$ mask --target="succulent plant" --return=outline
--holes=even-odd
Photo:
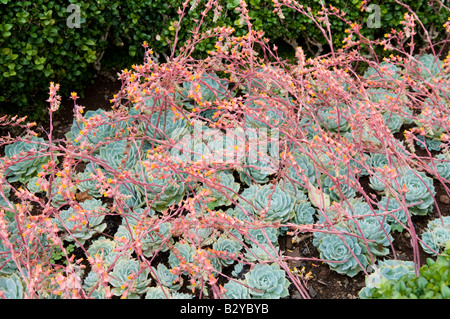
[[[127,290],[127,299],[135,299],[139,298],[139,295],[146,293],[151,282],[151,278],[149,278],[149,269],[141,266],[138,260],[134,259],[129,256],[122,256],[114,264],[113,269],[108,274],[110,278],[110,283],[113,287],[112,292],[115,296],[122,296]]]
[[[401,68],[394,64],[388,62],[382,61],[378,66],[374,67],[370,67],[364,72],[363,77],[366,79],[374,81],[383,80],[395,80],[400,78],[401,74]]]
[[[129,218],[128,221],[123,220],[121,226],[120,224],[115,235],[115,238],[120,238],[120,245],[122,245],[138,238],[141,245],[140,247],[144,256],[149,257],[153,256],[158,251],[164,252],[169,249],[169,245],[173,243],[172,233],[171,232],[172,226],[170,222],[163,222],[158,224],[157,220],[150,229],[145,229],[141,227],[141,232],[136,231],[137,220]],[[151,217],[155,219],[157,217]]]
[[[179,266],[181,261],[182,260],[187,263],[193,263],[194,261],[193,256],[195,255],[196,251],[195,247],[192,245],[188,243],[176,242],[173,248],[171,249],[168,260],[169,265],[173,268]],[[183,274],[187,274],[186,270]]]
[[[266,244],[270,242],[274,245],[278,245],[278,231],[276,228],[272,227],[265,227],[263,228],[252,228],[248,230],[248,232],[244,238],[245,242],[249,244],[252,244],[254,240],[258,243],[262,244]]]
[[[409,212],[402,209],[400,204],[395,198],[388,196],[383,196],[378,204],[379,208],[378,209],[381,214],[387,213],[386,217],[386,221],[391,227],[391,231],[397,231],[401,232],[404,228],[403,225],[407,224],[408,220],[408,216]]]
[[[41,138],[35,137],[31,137],[31,139],[26,141],[18,141],[5,146],[5,157],[9,159],[15,163],[5,170],[5,175],[10,183],[18,181],[23,184],[25,184],[40,171],[42,171],[42,165],[47,164],[50,159],[50,155],[44,155],[46,151],[45,141]]]
[[[106,291],[104,287],[102,286],[98,273],[91,271],[90,271],[86,277],[84,279],[83,285],[82,287],[89,296],[90,299],[105,299],[106,297]]]
[[[285,192],[277,185],[274,186],[270,184],[266,185],[260,186],[253,201],[256,211],[259,216],[263,216],[265,221],[285,223],[291,219],[294,215],[295,198],[287,192]]]
[[[144,192],[142,186],[131,183],[124,183],[119,185],[119,191],[121,195],[126,196],[123,198],[124,202],[124,210],[128,211],[137,209],[143,207],[146,203],[144,196]],[[119,202],[117,198],[114,198],[115,202]]]
[[[94,126],[88,132],[84,132],[85,124],[74,119],[71,129],[66,135],[66,138],[76,145],[79,146],[85,141],[96,145],[109,139],[121,136],[126,124],[125,122],[120,122],[114,123],[114,119],[110,119],[111,114],[103,109],[98,109],[94,111],[90,110],[86,111],[84,118],[86,120],[91,118],[98,117],[98,120]]]
[[[277,258],[279,253],[279,246],[276,245],[274,246],[269,245],[269,243],[254,243],[247,247],[245,249],[244,255],[247,261],[254,262],[271,261]]]
[[[63,238],[68,241],[78,241],[78,243],[82,245],[95,234],[102,232],[107,226],[104,220],[106,209],[106,205],[101,202],[101,200],[95,199],[91,199],[79,203],[80,207],[77,209],[71,208],[61,211],[58,218],[53,218],[54,222],[60,230],[64,232]]]
[[[416,55],[414,58],[418,61],[415,65],[416,69],[420,77],[426,82],[430,82],[431,84],[433,78],[437,78],[444,75],[443,68],[443,62],[436,57],[432,54],[423,54],[421,55]]]
[[[388,246],[389,247],[394,239],[391,234],[391,226],[383,220],[383,216],[366,216],[357,221],[359,229],[359,231],[364,239],[369,248],[370,252],[377,256],[386,256],[389,252]]]
[[[441,252],[446,247],[446,243],[450,241],[450,216],[444,216],[441,218],[437,218],[430,221],[427,225],[427,229],[422,235],[422,242],[420,242],[422,247],[425,252],[434,256]]]
[[[374,265],[372,274],[371,274],[365,278],[365,286],[359,292],[359,297],[362,299],[367,299],[371,298],[373,293],[380,285],[382,278],[388,280],[397,281],[403,276],[409,274],[414,274],[415,270],[414,263],[411,261],[407,261],[388,259],[383,261],[379,260],[378,265]]]
[[[4,240],[0,240],[0,275],[10,276],[18,271],[17,266],[15,262],[11,257],[12,254],[11,249],[17,250],[17,246],[21,248],[22,242],[22,237],[19,233],[16,221],[12,219],[11,221],[7,214],[4,220],[6,223],[6,230],[8,237],[9,242],[13,244],[13,246],[8,245]]]
[[[443,148],[440,146],[443,145],[443,144],[441,140],[436,138],[431,138],[424,136],[418,135],[417,138],[416,145],[417,145],[423,149],[426,149],[430,151],[435,151],[440,152]]]
[[[211,187],[212,191],[211,197],[214,198],[214,202],[207,204],[210,209],[221,206],[228,206],[232,205],[232,200],[236,200],[238,195],[237,195],[240,188],[240,184],[236,182],[234,177],[231,171],[221,171],[216,174],[216,181],[214,187]]]
[[[389,181],[386,181],[385,177],[384,179],[380,172],[376,171],[375,173],[370,175],[369,178],[369,187],[374,190],[379,194],[385,194],[386,189],[389,184]],[[386,184],[387,182],[387,186]]]
[[[265,99],[259,98],[255,98],[255,99],[247,101],[246,106],[247,113],[244,118],[246,127],[263,128],[268,129],[280,127],[286,121],[286,117],[284,113],[279,109],[274,108],[269,106],[264,107],[263,105],[269,102],[273,98]]]
[[[353,277],[369,264],[366,254],[366,248],[363,243],[360,242],[356,236],[340,234],[314,232],[313,242],[314,246],[318,249],[322,260],[329,265],[330,269],[342,274]],[[335,227],[337,231],[349,231],[344,227],[338,225]]]
[[[149,287],[145,295],[145,299],[170,299],[171,295],[170,291],[167,287],[163,287],[160,286],[156,287]]]
[[[349,171],[347,167],[343,167],[338,169],[329,171],[329,175],[323,174],[320,177],[319,181],[324,193],[330,196],[331,202],[335,201],[338,202],[346,198],[352,198],[356,196],[356,189],[357,181],[354,175]]]
[[[178,290],[181,288],[182,280],[179,276],[173,274],[164,264],[160,263],[159,263],[156,268],[152,267],[153,271],[151,274],[157,283],[158,282],[165,287],[172,290]]]
[[[335,107],[328,107],[321,109],[318,113],[319,123],[321,127],[330,131],[331,132],[338,132],[343,134],[347,131],[349,131],[350,127],[346,118],[349,117],[348,110],[343,103],[339,103],[339,105]],[[337,110],[339,107],[339,113]]]
[[[249,287],[249,292],[253,299],[279,299],[289,295],[288,288],[290,284],[286,277],[286,272],[280,268],[278,264],[274,263],[272,264],[256,264],[245,276],[245,281]]]
[[[305,200],[296,204],[294,208],[294,215],[291,219],[291,222],[298,225],[305,225],[312,224],[315,222],[314,217],[316,213],[316,210],[309,201]]]
[[[26,288],[21,278],[14,273],[9,276],[4,276],[0,277],[0,295],[3,295],[3,298],[10,299],[24,299],[24,292]]]
[[[316,170],[313,161],[304,153],[297,151],[292,154],[294,157],[294,161],[295,161],[294,165],[289,165],[288,172],[290,178],[296,182],[295,185],[300,191],[306,192],[307,190],[305,186],[305,182],[302,177],[305,177],[312,184],[316,183],[317,175],[321,176],[319,171],[316,174]]]
[[[159,212],[163,211],[171,206],[179,203],[183,198],[187,188],[184,180],[179,180],[184,178],[175,173],[169,174],[155,169],[153,170],[146,169],[144,173],[143,179],[146,184],[145,186],[149,202],[151,202],[151,207],[155,210]]]
[[[216,236],[214,227],[204,224],[203,221],[208,219],[204,212],[199,209],[196,212],[195,216],[192,214],[188,214],[184,219],[189,226],[189,228],[186,233],[182,235],[191,242],[202,247],[210,245],[217,239]]]
[[[242,249],[243,245],[236,240],[228,238],[225,236],[221,236],[213,243],[213,250],[221,252],[218,260],[222,266],[226,267],[234,263],[237,256],[240,250]]]
[[[418,172],[411,169],[409,169],[398,178],[398,184],[400,189],[396,188],[396,191],[399,193],[406,189],[404,196],[405,200],[408,205],[422,201],[423,202],[407,208],[414,215],[425,215],[432,211],[434,204],[435,189],[432,178],[427,176],[424,172]]]
[[[99,198],[102,196],[99,191],[99,188],[97,188],[98,182],[94,180],[93,179],[91,175],[93,173],[88,170],[85,170],[85,171],[77,173],[76,177],[78,182],[76,182],[76,186],[80,193],[86,192],[86,194],[95,198]]]
[[[214,72],[202,74],[197,80],[199,83],[199,90],[201,94],[203,101],[209,101],[220,100],[224,98],[228,95],[227,82],[219,78]],[[182,83],[183,89],[182,95],[188,97],[190,89],[196,89],[192,87],[193,82],[189,81]]]
[[[250,150],[248,155],[244,159],[244,164],[242,170],[239,171],[239,175],[242,182],[243,182],[249,186],[254,182],[261,184],[267,183],[269,181],[269,177],[276,172],[276,164],[274,163],[275,159],[269,155],[259,152],[259,155],[257,150]]]
[[[226,290],[225,295],[225,297],[229,299],[250,299],[249,289],[245,286],[245,282],[241,281],[230,280],[222,287]]]
[[[450,181],[450,152],[446,152],[441,154],[436,155],[432,161],[429,165],[433,170],[436,166],[436,170],[440,177],[446,180]]]
[[[94,240],[86,252],[92,257],[96,255],[100,256],[107,266],[111,265],[114,261],[119,252],[113,250],[118,246],[116,241],[103,237]]]
[[[142,132],[149,138],[148,142],[152,143],[154,141],[162,141],[170,139],[177,141],[183,136],[191,133],[192,129],[188,122],[186,118],[174,115],[176,114],[170,109],[161,109],[158,111],[153,112],[148,122],[142,122],[139,127]]]
[[[134,142],[128,142],[125,140],[116,140],[118,141],[113,141],[101,147],[100,146],[98,157],[102,159],[109,169],[109,167],[115,170],[121,171],[133,169],[136,164],[141,156],[139,156],[139,148],[142,142],[137,140],[135,145]]]

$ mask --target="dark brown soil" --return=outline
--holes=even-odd
[[[319,258],[319,253],[312,243],[312,237],[307,235],[300,243],[292,244],[291,238],[287,236],[280,239],[280,246],[285,251],[285,255],[293,258],[289,263],[291,269],[305,267],[306,273],[311,272],[313,276],[308,282],[308,289],[311,299],[356,299],[361,288],[365,286],[365,276],[362,272],[352,278],[337,273],[329,269],[328,265],[314,259]],[[96,77],[93,84],[85,90],[84,97],[77,100],[78,105],[85,106],[85,111],[101,108],[108,111],[111,107],[110,99],[121,89],[121,82],[117,80],[111,80],[112,76],[104,74]],[[65,96],[62,100],[62,106],[53,119],[54,127],[54,138],[62,138],[69,129],[73,120],[73,101]],[[402,233],[395,232],[393,242],[397,258],[403,260],[414,260],[410,234],[404,230]],[[439,182],[435,181],[436,194],[436,204],[443,216],[450,216],[450,200],[444,188]],[[439,216],[436,206],[431,216],[414,216],[415,230],[419,237],[429,221]],[[431,257],[420,249],[420,261],[421,265],[425,264],[426,259]],[[290,298],[301,298],[298,292],[292,289]],[[372,192],[363,181],[362,185],[367,193]],[[395,258],[391,254],[385,258]]]

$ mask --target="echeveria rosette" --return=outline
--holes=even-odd
[[[171,249],[168,259],[168,263],[172,268],[177,267],[180,265],[181,260],[185,260],[183,261],[187,263],[191,263],[195,262],[193,257],[196,253],[196,248],[192,245],[188,243],[177,242]],[[187,274],[186,270],[183,274]]]
[[[354,198],[343,204],[343,208],[352,218],[344,222],[354,234],[361,236],[362,245],[367,245],[374,256],[386,256],[389,252],[388,246],[389,247],[393,240],[391,233],[391,226],[385,221],[383,216],[376,215],[377,210],[372,210],[370,204],[361,198]]]
[[[122,195],[119,200],[116,196],[113,200],[117,203],[121,202],[120,205],[122,205],[123,209],[127,212],[138,209],[143,207],[146,203],[144,196],[144,192],[143,188],[139,185],[134,184],[130,183],[124,183],[119,185],[119,193]],[[122,203],[123,200],[123,205]]]
[[[87,251],[88,255],[93,258],[97,255],[100,256],[107,266],[111,265],[114,261],[119,252],[114,250],[118,247],[118,243],[115,241],[108,238],[102,237],[93,241],[89,247]]]
[[[394,185],[393,186],[399,194],[403,191],[406,186],[406,193],[403,194],[407,205],[422,201],[424,202],[408,207],[408,210],[414,215],[426,215],[432,211],[434,206],[434,197],[436,194],[435,188],[433,184],[433,179],[429,177],[423,172],[419,172],[408,169],[398,179],[398,186]]]
[[[383,216],[364,216],[366,217],[357,220],[358,228],[359,229],[355,229],[355,233],[360,234],[365,239],[360,239],[367,244],[371,252],[376,256],[386,256],[389,252],[389,247],[394,239],[391,234],[391,226],[383,220]]]
[[[331,132],[339,132],[341,135],[350,130],[349,124],[346,118],[349,116],[349,111],[343,103],[339,103],[338,107],[327,107],[319,111],[318,116],[319,122],[321,127],[330,131]],[[339,112],[337,111],[339,107]]]
[[[219,256],[218,260],[222,266],[226,267],[232,265],[235,261],[239,253],[243,246],[241,243],[234,239],[228,238],[224,236],[220,236],[214,243],[212,248],[216,251],[221,252]]]
[[[268,154],[259,152],[253,149],[251,149],[248,154],[244,159],[242,170],[239,170],[239,174],[241,181],[250,186],[253,183],[264,184],[269,181],[269,177],[277,171],[277,164],[275,163],[275,159]]]
[[[245,286],[245,282],[240,280],[234,281],[236,280],[229,280],[223,287],[226,291],[224,294],[227,299],[251,299],[249,292],[249,289]]]
[[[269,130],[273,128],[277,129],[284,124],[286,120],[285,115],[280,109],[276,109],[268,105],[264,106],[264,104],[269,104],[269,100],[261,98],[257,98],[249,100],[246,105],[247,113],[244,118],[246,127],[252,127],[260,129],[265,129]]]
[[[149,229],[141,229],[140,233],[136,230],[137,220],[129,218],[127,223],[124,219],[116,231],[115,238],[119,246],[129,243],[133,240],[138,240],[141,246],[141,249],[144,256],[149,257],[153,256],[156,251],[164,252],[168,251],[170,245],[173,244],[174,240],[171,232],[172,226],[170,222],[163,222],[158,225],[157,222]],[[130,247],[130,254],[132,251]]]
[[[154,112],[151,116],[149,122],[142,122],[139,127],[141,131],[145,133],[146,137],[148,138],[147,143],[151,143],[161,141],[165,141],[169,139],[177,141],[181,138],[186,135],[191,134],[192,128],[189,124],[186,118],[182,117],[181,113],[175,113],[179,115],[178,116],[170,109],[161,109]]]
[[[23,245],[23,237],[19,233],[16,220],[14,219],[16,215],[8,216],[8,214],[2,219],[6,224],[6,231],[8,234],[8,241],[13,244],[13,247],[7,244],[7,242],[3,240],[0,240],[0,275],[4,275],[8,276],[19,271],[15,262],[11,257],[11,248],[19,251]]]
[[[28,141],[17,141],[11,144],[5,145],[5,156],[14,163],[5,170],[5,175],[9,183],[18,181],[23,184],[26,184],[29,180],[37,175],[42,169],[42,165],[47,164],[50,159],[50,155],[44,155],[47,148],[44,139],[32,136]],[[29,151],[33,155],[26,155]],[[15,159],[11,158],[15,157]]]
[[[429,254],[435,256],[439,253],[444,249],[445,249],[446,245],[450,240],[450,216],[443,216],[445,217],[433,219],[428,223],[426,231],[421,236],[422,240],[421,245],[424,251]]]
[[[117,141],[113,141],[101,147],[100,147],[98,156],[106,165],[104,168],[108,171],[111,169],[121,171],[128,171],[133,169],[141,156],[139,154],[139,149],[141,141],[132,142],[128,142],[125,140],[119,140]]]
[[[92,172],[85,170],[87,171],[77,173],[76,178],[76,187],[80,193],[88,192],[86,194],[95,198],[99,198],[102,196],[99,191],[98,184],[98,182],[94,180],[92,176],[91,177]]]
[[[370,67],[364,72],[363,77],[368,80],[375,81],[381,81],[379,80],[388,81],[395,80],[400,78],[402,74],[402,69],[398,66],[390,62],[382,61],[378,66],[374,67]],[[394,83],[393,81],[389,83]]]
[[[276,222],[285,223],[289,221],[294,215],[294,211],[295,199],[290,193],[284,191],[277,185],[274,186],[270,184],[264,185],[259,188],[253,201],[255,207],[255,211],[260,217],[265,210],[264,216],[264,220],[271,222]]]
[[[171,290],[166,287],[162,286],[159,286],[155,287],[149,287],[145,294],[145,299],[151,299],[155,300],[162,299],[171,299],[171,295],[170,291]]]
[[[302,186],[306,186],[303,177],[304,177],[312,184],[316,183],[317,176],[320,176],[320,172],[316,172],[315,166],[313,161],[309,157],[309,156],[304,153],[299,152],[295,152],[293,155],[296,167],[289,165],[288,172],[290,178],[296,182],[295,184],[296,188],[306,193],[307,188]]]
[[[248,230],[248,232],[244,238],[245,242],[249,244],[251,244],[255,241],[262,244],[266,244],[270,242],[274,245],[278,245],[278,231],[276,228],[272,227],[265,227],[263,228],[252,228]]]
[[[437,57],[432,54],[424,54],[420,55],[417,55],[414,57],[417,61],[414,66],[416,70],[415,71],[419,74],[414,74],[418,81],[423,82],[421,81],[432,83],[434,78],[439,78],[445,76],[443,65],[443,62]]]
[[[235,208],[231,211],[233,216],[241,220],[246,221],[252,222],[253,218],[255,218],[257,213],[255,209],[256,209],[253,203],[259,190],[260,186],[256,184],[254,184],[249,187],[245,189],[239,196],[237,204]]]
[[[438,138],[430,138],[425,136],[419,135],[417,137],[416,143],[419,147],[423,149],[427,149],[429,151],[434,151],[439,152],[443,149],[440,145],[446,145],[442,143],[442,141]]]
[[[128,256],[125,256],[120,258],[115,262],[112,270],[108,274],[110,279],[109,283],[113,286],[112,293],[116,296],[123,296],[127,290],[127,299],[139,299],[142,294],[146,293],[151,282],[151,278],[149,278],[150,269],[141,266],[138,260],[135,259]]]
[[[83,117],[87,120],[98,116],[99,118],[94,127],[87,132],[80,135],[80,132],[85,129],[85,124],[74,119],[71,129],[65,136],[69,140],[75,145],[80,146],[85,141],[96,145],[107,140],[122,136],[124,134],[126,123],[121,121],[116,123],[115,124],[112,118],[112,114],[102,109],[95,110],[88,110]]]
[[[320,257],[324,262],[328,264],[331,269],[341,274],[353,277],[361,271],[363,267],[367,267],[368,261],[366,253],[367,251],[364,245],[356,236],[330,233],[321,234],[320,232],[315,232],[313,242],[314,246],[319,250]],[[336,227],[337,230],[341,230],[348,231],[348,229],[341,227]]]
[[[373,266],[374,270],[370,275],[365,277],[365,286],[359,292],[359,297],[362,299],[367,299],[371,298],[373,293],[376,289],[380,287],[381,282],[382,278],[387,279],[385,280],[395,281],[399,280],[402,276],[410,274],[414,274],[415,271],[414,262],[410,261],[406,261],[389,259],[383,261],[379,260],[377,265]]]
[[[314,217],[316,214],[316,210],[309,201],[303,201],[301,202],[296,204],[294,208],[294,215],[291,219],[290,221],[295,224],[298,225],[309,225],[314,223],[315,221]]]
[[[450,152],[444,152],[446,153],[438,154],[429,164],[430,168],[434,170],[434,168],[435,168],[439,176],[445,180],[450,181]]]
[[[232,200],[237,200],[238,192],[240,188],[240,184],[236,182],[234,177],[231,171],[219,171],[215,176],[215,180],[214,187],[209,187],[212,191],[210,197],[214,198],[214,201],[208,204],[208,207],[212,209],[219,206],[228,206],[232,205]]]
[[[171,206],[179,203],[184,197],[187,188],[185,180],[183,176],[174,172],[172,173],[155,170],[146,169],[142,178],[146,184],[145,186],[147,195],[152,208],[158,212],[161,212],[167,209]],[[144,192],[142,196],[145,196]]]
[[[159,283],[168,289],[177,291],[181,288],[182,280],[178,275],[173,274],[169,268],[163,264],[159,263],[156,268],[152,267],[153,271],[151,274],[157,283]]]
[[[408,221],[408,214],[409,214],[408,210],[405,211],[401,206],[399,202],[395,198],[388,196],[383,196],[378,204],[378,210],[380,214],[386,214],[386,222],[391,226],[391,230],[400,232],[404,229],[403,225],[406,225]]]
[[[24,291],[26,291],[26,288],[22,279],[14,273],[9,276],[4,276],[0,277],[0,294],[2,294],[4,299],[24,299]]]
[[[182,235],[191,242],[192,242],[201,247],[205,246],[210,245],[217,239],[217,236],[214,227],[209,225],[203,221],[207,220],[209,215],[205,215],[208,214],[199,210],[194,214],[188,214],[184,219],[186,225],[188,225],[188,230]]]
[[[347,198],[354,198],[356,195],[356,186],[358,182],[353,174],[349,172],[347,168],[340,168],[338,173],[336,170],[330,170],[329,173],[330,177],[326,174],[321,175],[319,181],[324,193],[330,196],[331,202],[335,201],[338,202],[342,199]]]
[[[104,231],[107,226],[104,222],[105,215],[107,212],[106,205],[101,202],[101,200],[95,199],[91,199],[79,203],[80,207],[79,209],[75,209],[72,207],[61,211],[58,218],[53,218],[54,222],[60,230],[64,232],[63,238],[68,241],[75,241],[78,246],[78,242],[82,245],[96,234]]]
[[[221,100],[227,96],[228,92],[227,88],[228,82],[219,78],[216,73],[212,72],[208,73],[203,74],[195,80],[199,83],[199,90],[201,94],[203,101],[208,101]],[[192,84],[196,82],[193,81],[187,81],[182,83],[183,91],[181,94],[186,97],[189,97],[189,92],[192,88]],[[189,110],[194,106],[189,104],[185,105]]]
[[[288,288],[290,284],[286,277],[286,273],[278,264],[274,263],[272,264],[256,264],[249,272],[245,274],[245,281],[249,287],[249,293],[253,299],[278,299],[289,296]]]
[[[252,262],[272,261],[277,258],[278,258],[280,249],[278,245],[272,245],[268,243],[254,243],[249,246],[245,248],[244,256],[247,261]]]
[[[85,290],[86,294],[88,294],[90,299],[106,299],[106,291],[101,282],[98,273],[94,272],[95,271],[90,271],[84,279],[82,288]]]

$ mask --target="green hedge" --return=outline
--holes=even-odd
[[[170,44],[174,40],[175,34],[173,23],[178,20],[177,9],[183,2],[179,0],[139,0],[117,1],[106,0],[88,1],[58,1],[42,0],[30,1],[0,0],[0,91],[0,111],[24,115],[28,115],[30,119],[40,118],[47,106],[46,101],[49,83],[53,81],[61,84],[60,94],[68,95],[70,91],[81,91],[87,80],[91,79],[95,71],[94,65],[106,50],[104,62],[112,64],[120,69],[141,61],[143,55],[142,42],[146,40],[155,52],[168,52]],[[283,38],[296,39],[299,45],[303,45],[307,35],[325,45],[325,40],[320,32],[308,18],[290,9],[283,8],[284,19],[280,19],[273,11],[272,0],[248,0],[248,7],[254,28],[265,31],[267,37],[281,45],[280,53],[290,57],[294,50],[288,45],[283,45]],[[398,27],[406,9],[391,0],[387,0],[380,4],[381,14],[381,29],[364,28],[363,34],[372,37],[381,37],[392,28]],[[212,10],[206,18],[204,29],[211,27],[225,25],[234,27],[238,36],[246,33],[247,27],[240,24],[239,15],[234,9],[238,6],[239,0],[222,0],[223,11],[218,20],[214,23]],[[446,13],[439,12],[436,6],[428,6],[428,0],[416,0],[411,6],[427,27],[435,25],[439,31],[446,20]],[[325,2],[347,12],[347,19],[364,24],[371,13],[360,11],[360,1],[331,0]],[[189,11],[181,26],[179,35],[181,43],[190,36],[190,32],[204,7],[204,2],[200,0],[197,9]],[[333,16],[330,21],[335,45],[340,46],[348,26]],[[66,10],[69,4],[77,4],[80,8],[80,28],[68,28],[67,21],[74,12]],[[197,47],[200,53],[213,49],[214,45],[213,41],[206,41]],[[321,9],[319,0],[298,2],[310,5],[314,14]],[[444,35],[443,30],[438,37]]]
[[[418,277],[413,274],[404,275],[398,280],[387,280],[383,278],[380,284],[380,287],[376,289],[371,297],[373,299],[450,299],[450,240],[447,244],[445,251],[434,260],[430,258],[427,259],[427,264],[422,266]]]

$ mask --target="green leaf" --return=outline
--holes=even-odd
[[[446,299],[450,299],[450,287],[444,283],[441,286],[441,292],[442,298]]]

